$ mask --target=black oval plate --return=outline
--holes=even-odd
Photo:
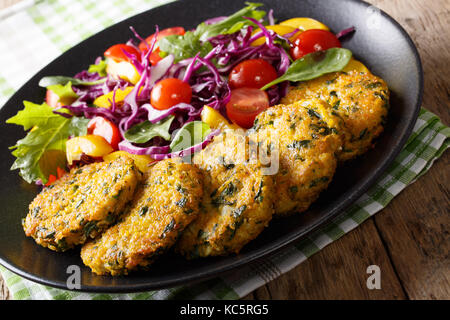
[[[264,1],[266,10],[272,8],[276,18],[281,20],[297,16],[312,17],[323,22],[336,32],[350,26],[356,26],[356,33],[344,42],[344,46],[352,50],[355,56],[369,67],[373,73],[385,79],[392,91],[391,108],[386,129],[375,148],[360,158],[340,168],[329,188],[307,212],[287,218],[274,220],[269,227],[255,240],[245,247],[239,255],[186,261],[180,257],[169,254],[158,260],[150,271],[136,273],[123,277],[95,276],[88,268],[83,266],[77,250],[64,253],[57,253],[41,247],[25,236],[21,226],[21,219],[26,215],[28,205],[38,191],[37,187],[28,185],[19,177],[18,172],[9,170],[14,160],[7,148],[25,135],[19,126],[6,125],[5,120],[14,115],[22,106],[23,99],[38,102],[43,101],[45,91],[37,86],[40,79],[48,75],[72,75],[84,69],[113,44],[127,41],[132,36],[128,26],[133,26],[142,35],[152,34],[156,23],[162,28],[178,25],[190,28],[211,17],[231,14],[244,6],[244,1],[232,0],[200,0],[176,2],[150,10],[121,22],[89,38],[63,54],[43,69],[24,85],[6,104],[0,111],[0,151],[0,189],[1,214],[0,219],[0,261],[3,266],[26,278],[43,284],[66,289],[67,269],[68,265],[80,265],[82,272],[81,290],[96,292],[131,292],[169,287],[207,279],[272,253],[300,238],[334,218],[368,189],[395,158],[404,145],[417,118],[421,103],[423,80],[420,58],[414,44],[401,26],[385,13],[377,11],[366,3],[352,0]]]

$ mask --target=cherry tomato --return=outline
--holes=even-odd
[[[158,32],[156,41],[158,41],[167,36],[172,35],[184,35],[186,30],[182,27],[171,27],[173,28],[168,28],[160,31]],[[159,48],[155,43],[155,46],[152,52],[149,57],[149,60],[152,65],[156,64],[158,62],[162,59],[159,54],[160,50]],[[146,52],[149,48],[150,47],[152,42],[155,35],[153,34],[152,34],[143,41],[139,44],[139,48],[142,52]]]
[[[168,78],[158,82],[153,88],[151,92],[151,104],[155,109],[162,110],[167,109],[179,103],[190,103],[192,96],[192,90],[190,86],[186,83],[176,78]]]
[[[100,116],[97,116],[90,120],[88,124],[88,134],[100,136],[104,138],[111,146],[114,150],[118,150],[118,143],[120,142],[121,138],[120,132],[116,125],[110,121]]]
[[[49,106],[52,108],[57,108],[62,106],[59,96],[51,90],[49,89],[47,89],[46,96],[46,100],[45,100],[48,106]]]
[[[260,113],[269,107],[269,99],[266,92],[255,88],[239,88],[231,91],[231,96],[230,100],[226,106],[226,111],[228,118],[236,124],[244,128],[248,128],[252,127],[255,117]]]
[[[130,61],[130,60],[124,52],[124,51],[130,54],[135,56],[139,62],[141,56],[138,50],[131,46],[124,44],[116,44],[111,47],[104,52],[104,56],[108,58],[110,58],[116,61],[116,62],[125,61]]]
[[[278,77],[277,73],[275,69],[271,64],[266,61],[262,59],[250,59],[242,62],[233,68],[229,76],[229,83],[231,88],[241,88],[245,87],[250,88],[255,88],[259,89],[268,83],[274,80]]]
[[[307,54],[318,51],[326,50],[335,47],[341,47],[341,43],[334,34],[329,31],[325,30],[317,29],[311,29],[300,33],[294,41],[292,47],[290,51],[292,58],[298,59]]]

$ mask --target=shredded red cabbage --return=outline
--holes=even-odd
[[[183,113],[188,115],[190,119],[186,123],[194,120],[201,114],[201,109],[198,109],[189,104],[185,103],[180,103],[168,109],[164,110],[158,110],[154,108],[148,103],[140,107],[148,111],[148,120],[153,123],[156,123],[162,120],[168,116],[177,113]]]
[[[356,31],[355,27],[352,26],[352,27],[347,28],[337,33],[336,36],[339,40],[344,37]]]
[[[225,106],[229,101],[231,93],[227,78],[231,70],[238,64],[244,60],[262,58],[272,64],[280,76],[285,73],[290,64],[290,59],[282,44],[290,45],[289,39],[290,35],[280,36],[265,27],[261,22],[251,18],[246,18],[259,28],[260,32],[253,35],[254,26],[251,25],[235,33],[218,35],[205,40],[213,46],[212,50],[203,57],[198,54],[193,57],[174,63],[174,57],[169,55],[161,60],[155,65],[150,65],[148,57],[156,46],[156,36],[139,57],[124,52],[140,75],[140,79],[131,91],[120,105],[115,102],[116,91],[132,85],[124,80],[107,76],[104,83],[91,86],[73,86],[73,90],[79,97],[73,104],[56,109],[54,112],[68,117],[67,113],[60,112],[63,108],[69,110],[73,116],[82,116],[89,119],[98,116],[103,116],[117,125],[123,137],[125,132],[135,125],[147,120],[155,124],[170,115],[176,116],[170,128],[171,132],[182,127],[186,123],[199,119],[203,106],[207,105],[224,114]],[[188,83],[192,89],[192,99],[190,104],[181,103],[162,111],[154,109],[149,102],[151,90],[159,80],[174,77]],[[150,155],[158,160],[173,157],[185,156],[202,149],[218,134],[218,130],[210,133],[203,142],[184,150],[170,153],[170,142],[158,137],[143,145],[135,145],[125,139],[119,143],[119,149],[134,154],[143,154]],[[267,90],[271,106],[277,104],[281,97],[285,95],[288,87],[288,82],[284,82]],[[100,108],[92,105],[95,98],[113,91],[110,108]],[[97,74],[82,71],[74,77],[88,81],[94,81],[102,78]],[[265,43],[258,46],[252,46],[253,41],[265,36]],[[129,27],[138,41],[145,41],[134,28]],[[225,17],[217,17],[204,22],[210,24],[222,21]],[[272,9],[268,14],[269,24],[274,24]],[[133,39],[126,43],[139,50]],[[95,62],[99,64],[101,56]],[[156,25],[156,35],[159,28]]]

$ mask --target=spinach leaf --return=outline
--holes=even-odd
[[[131,142],[136,143],[145,143],[155,137],[161,137],[166,140],[170,140],[171,135],[170,135],[169,131],[171,124],[175,117],[171,115],[155,124],[154,124],[147,120],[132,127],[124,133],[124,138]]]
[[[102,60],[97,64],[91,64],[88,69],[88,72],[92,73],[96,73],[100,76],[102,77],[106,77],[107,76],[106,67],[107,67],[106,60]]]
[[[95,81],[85,81],[71,77],[61,76],[46,76],[48,77],[43,77],[39,82],[39,86],[47,88],[46,87],[54,85],[65,85],[69,82],[76,86],[77,85],[82,85],[89,86],[103,83],[106,81],[106,77]]]
[[[180,151],[203,142],[207,136],[211,132],[211,128],[208,124],[201,121],[191,121],[193,122],[186,123],[183,127],[176,131],[176,133],[171,142],[170,147],[172,151]]]
[[[308,54],[292,63],[285,74],[284,74],[278,78],[262,87],[261,90],[265,90],[283,81],[294,81],[294,82],[310,80],[321,76],[327,73],[336,72],[342,70],[348,63],[352,55],[350,50],[342,48],[332,48],[325,51],[316,52]]]

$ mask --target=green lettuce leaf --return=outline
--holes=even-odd
[[[85,135],[87,131],[87,126],[89,119],[78,117],[67,118],[53,113],[51,107],[44,103],[40,105],[24,101],[25,108],[17,113],[17,115],[7,120],[7,123],[23,126],[24,130],[28,130],[32,128],[23,139],[17,141],[16,145],[11,147],[12,153],[16,159],[10,170],[19,170],[21,175],[27,182],[31,183],[40,179],[44,184],[48,181],[48,173],[53,170],[48,169],[48,155],[57,151],[65,153],[65,148],[66,142],[69,136],[78,136]],[[58,162],[61,162],[61,157],[58,157]],[[45,162],[45,168],[41,167]]]

